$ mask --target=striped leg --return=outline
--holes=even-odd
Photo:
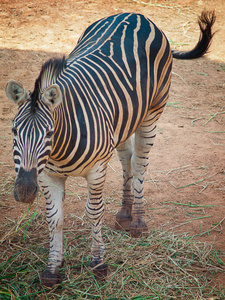
[[[130,232],[132,237],[138,237],[143,233],[141,232],[147,231],[147,226],[143,219],[145,214],[143,200],[143,193],[144,185],[143,187],[144,179],[144,175],[149,163],[149,154],[150,150],[153,145],[156,132],[156,119],[154,118],[154,114],[150,114],[137,130],[135,134],[135,139],[134,152],[131,161],[134,179],[134,200],[132,214],[133,220],[130,226]]]
[[[91,223],[92,229],[92,244],[91,249],[92,257],[92,261],[90,265],[94,273],[97,278],[105,277],[107,274],[107,264],[103,263],[104,256],[105,252],[105,248],[104,243],[102,238],[101,227],[103,219],[104,211],[104,205],[102,199],[102,195],[103,187],[105,182],[106,170],[106,164],[102,165],[98,165],[93,168],[89,173],[87,177],[88,189],[88,199],[86,205],[86,214],[89,219]]]
[[[45,172],[42,172],[39,181],[46,200],[47,220],[49,228],[50,242],[50,249],[48,263],[46,270],[42,273],[41,278],[41,283],[46,286],[51,287],[61,282],[61,278],[58,273],[60,268],[63,264],[63,235],[62,231],[63,227],[63,214],[62,201],[64,197],[65,185],[65,178],[55,177],[47,175]]]
[[[121,163],[122,164],[123,174],[123,192],[122,207],[121,209],[116,216],[116,223],[115,225],[117,229],[121,229],[122,228],[129,231],[129,227],[132,221],[132,214],[131,216],[132,211],[133,199],[133,177],[131,165],[131,159],[133,152],[134,136],[131,136],[130,138],[117,148],[117,152]]]

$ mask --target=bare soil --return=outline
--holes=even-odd
[[[174,60],[172,83],[168,105],[158,124],[158,134],[150,158],[150,164],[145,183],[146,219],[149,229],[160,229],[176,232],[184,232],[196,239],[212,245],[214,249],[224,251],[225,245],[224,219],[225,215],[225,168],[224,164],[225,132],[224,122],[225,104],[225,0],[173,0],[144,1],[88,0],[83,1],[73,0],[36,0],[32,1],[16,0],[0,0],[0,27],[0,226],[4,227],[7,218],[18,220],[27,208],[24,204],[16,203],[13,196],[13,183],[15,176],[12,152],[12,143],[11,122],[18,109],[5,96],[5,86],[10,78],[19,80],[27,90],[32,90],[43,62],[52,57],[67,55],[73,50],[80,35],[86,27],[96,20],[109,15],[127,11],[143,13],[161,28],[170,40],[173,48],[184,50],[192,48],[197,41],[199,36],[197,17],[203,9],[216,10],[217,20],[213,30],[218,30],[215,36],[209,53],[203,58],[193,61],[182,61]],[[114,226],[115,214],[119,210],[122,194],[122,177],[121,168],[115,152],[109,166],[104,198],[106,206],[105,221],[109,226]],[[65,212],[66,225],[70,226],[67,216],[73,214],[75,218],[83,218],[86,195],[86,184],[82,178],[68,179]],[[41,197],[39,210],[44,211],[45,201]],[[220,283],[225,286],[225,275],[219,278]]]

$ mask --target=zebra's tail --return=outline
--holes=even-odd
[[[172,50],[172,54],[174,58],[179,59],[195,59],[203,56],[208,50],[211,44],[214,33],[212,33],[212,27],[215,22],[216,18],[215,11],[203,11],[200,16],[198,22],[201,31],[198,43],[196,45],[192,50],[188,51],[182,51]]]

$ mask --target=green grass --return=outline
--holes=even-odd
[[[17,231],[11,232],[0,246],[1,255],[0,260],[0,299],[6,300],[11,299],[130,299],[202,299],[212,297],[219,299],[225,299],[225,291],[217,285],[217,278],[224,272],[223,253],[216,251],[209,245],[191,240],[185,235],[176,235],[172,233],[161,231],[149,231],[148,235],[139,239],[131,239],[127,233],[115,230],[104,225],[103,230],[104,239],[106,244],[106,261],[109,266],[107,280],[100,282],[96,281],[89,267],[91,238],[89,224],[82,225],[78,219],[73,227],[64,228],[64,241],[65,263],[59,274],[65,279],[61,284],[51,289],[43,288],[40,283],[40,274],[46,267],[48,256],[48,230],[44,215],[29,212],[21,223]],[[16,224],[7,219],[1,230],[2,237]],[[67,222],[73,221],[67,218]]]

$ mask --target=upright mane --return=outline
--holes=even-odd
[[[56,83],[57,80],[61,73],[65,70],[66,66],[66,60],[64,55],[63,57],[59,59],[60,58],[51,59],[46,62],[42,65],[42,68],[38,77],[35,82],[34,90],[31,94],[32,108],[32,110],[35,110],[36,105],[42,91],[50,85]]]

